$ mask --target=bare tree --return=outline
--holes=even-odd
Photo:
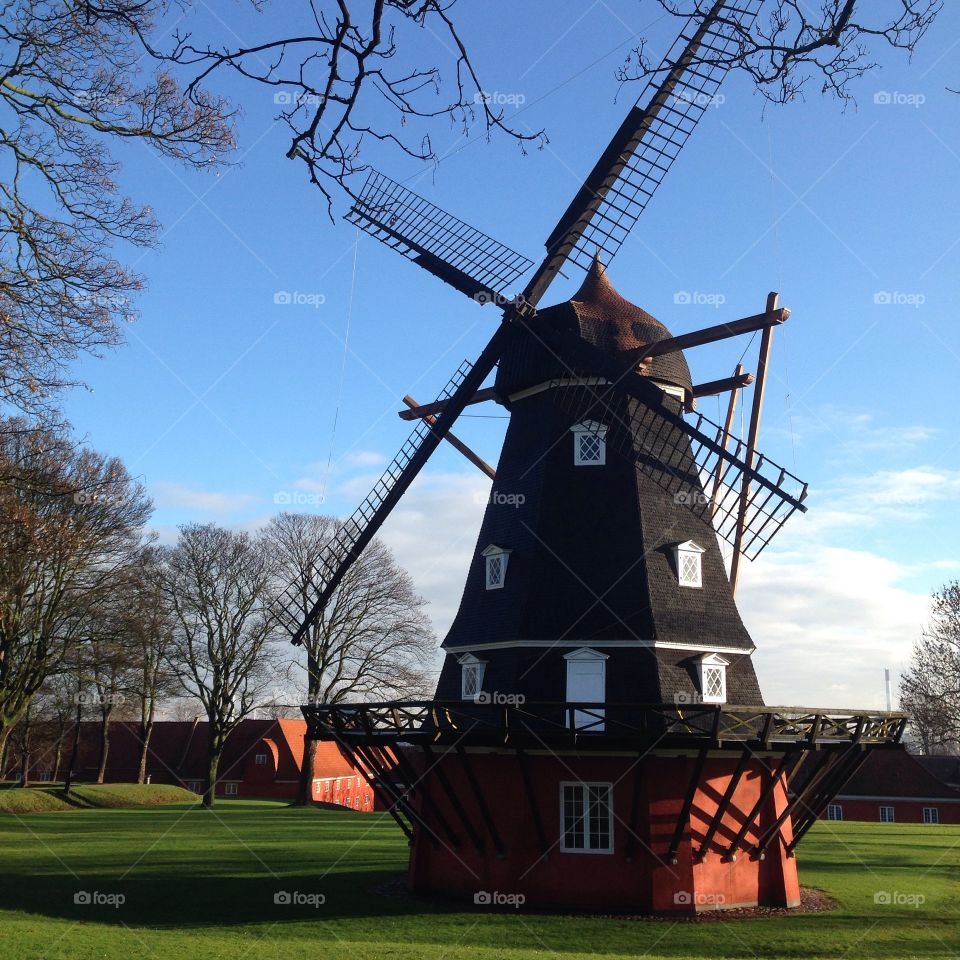
[[[853,100],[851,84],[878,66],[877,49],[886,46],[911,53],[943,8],[942,0],[895,0],[881,5],[872,0],[821,0],[816,4],[800,0],[769,0],[749,29],[729,20],[739,44],[728,54],[713,52],[713,62],[745,71],[768,100],[784,103],[797,99],[811,79],[820,84],[821,91],[845,101]],[[649,78],[658,68],[646,58],[644,45],[635,48],[617,75],[622,82]],[[677,17],[708,13],[715,0],[656,0],[665,11]]]
[[[122,141],[136,141],[159,154],[194,167],[205,167],[232,147],[231,117],[225,103],[194,84],[187,100],[169,63],[156,65],[143,41],[169,6],[166,0],[8,0],[3,4],[0,31],[0,102],[4,115],[0,135],[3,172],[0,184],[0,397],[27,412],[46,411],[52,393],[69,382],[68,363],[80,353],[95,352],[120,340],[122,321],[133,313],[130,297],[140,288],[141,278],[119,263],[109,251],[117,240],[140,246],[152,244],[158,229],[150,209],[120,194],[114,178],[119,165],[110,151]]]
[[[902,706],[913,714],[913,725],[926,752],[938,747],[956,747],[960,742],[960,581],[952,581],[933,595],[930,624],[914,647],[911,665],[901,678],[900,690]]]
[[[162,586],[160,557],[154,547],[145,547],[129,571],[129,593],[124,612],[124,633],[128,640],[129,666],[126,687],[138,709],[138,736],[139,740],[138,783],[144,783],[151,740],[159,704],[179,691],[177,679],[166,660],[174,632],[173,614]]]
[[[213,807],[220,759],[227,739],[240,722],[265,703],[274,671],[272,642],[276,622],[268,599],[272,573],[263,541],[243,533],[235,533],[211,524],[182,526],[177,545],[164,551],[163,585],[175,619],[174,633],[166,658],[186,694],[201,702],[208,722],[208,779],[203,802],[206,807]]]
[[[387,546],[375,539],[349,572],[303,641],[308,704],[336,703],[364,696],[391,698],[426,695],[430,684],[429,666],[435,652],[435,638],[425,612],[425,601],[417,595],[409,575],[397,564]],[[338,529],[338,521],[330,517],[283,513],[269,523],[264,534],[276,567],[278,603],[289,604],[292,594],[298,616],[305,617],[310,605],[318,560]],[[301,772],[300,803],[309,803],[317,742],[307,738]]]
[[[75,444],[63,427],[26,428],[20,420],[0,422],[0,751],[10,730],[47,679],[65,668],[91,628],[96,610],[109,598],[119,575],[136,551],[152,507],[141,486],[131,479],[120,461]]]
[[[507,124],[502,107],[495,103],[485,88],[452,15],[456,0],[295,0],[284,5],[284,15],[291,28],[283,37],[267,30],[261,38],[237,47],[198,42],[189,34],[178,34],[172,49],[151,48],[157,58],[196,71],[187,95],[205,97],[202,85],[224,69],[271,90],[290,135],[286,156],[304,162],[310,182],[319,188],[331,204],[330,184],[338,184],[352,194],[351,175],[368,170],[367,144],[379,144],[421,161],[435,163],[440,159],[430,134],[437,121],[446,120],[466,133],[480,121],[487,136],[499,130],[523,145],[532,141],[542,146],[547,141],[542,131],[522,132]],[[435,56],[446,65],[428,60]],[[266,0],[256,6],[270,8]]]

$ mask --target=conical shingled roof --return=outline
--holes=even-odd
[[[596,347],[615,354],[624,353],[671,337],[669,330],[654,317],[622,296],[613,286],[608,277],[606,269],[597,255],[578,292],[569,300],[579,320],[581,336]],[[678,351],[653,358],[641,372],[653,379],[683,388],[689,395],[692,391],[692,381],[688,366],[682,352]]]

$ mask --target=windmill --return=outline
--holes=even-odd
[[[763,0],[732,0],[691,18],[546,240],[546,253],[517,296],[507,291],[534,263],[377,171],[371,171],[347,219],[476,302],[501,309],[500,322],[475,362],[462,364],[435,402],[421,406],[407,396],[401,416],[417,424],[398,454],[320,559],[308,590],[291,586],[284,611],[294,642],[302,642],[344,577],[441,442],[451,442],[514,497],[515,511],[488,504],[457,617],[443,643],[446,660],[432,702],[304,707],[313,736],[335,739],[346,750],[413,842],[410,879],[416,890],[468,893],[484,883],[548,903],[681,910],[750,902],[795,905],[798,895],[793,849],[839,785],[862,762],[866,745],[893,745],[902,734],[903,716],[764,708],[750,657],[754,647],[733,601],[741,558],[754,559],[794,512],[805,510],[806,484],[756,449],[772,335],[790,314],[771,293],[760,313],[677,336],[617,293],[607,276],[612,261],[715,95]],[[743,441],[731,435],[737,394],[754,379],[738,365],[731,378],[694,385],[683,351],[757,331],[761,340],[749,428]],[[512,417],[495,472],[450,432],[465,407],[491,399],[509,408]],[[581,288],[568,302],[541,309],[544,295],[561,271],[584,273]],[[696,398],[730,392],[722,426],[695,410]],[[818,759],[799,796],[788,795],[788,780],[812,754]],[[573,867],[569,853],[617,853],[614,859]],[[733,549],[728,580],[718,541]]]

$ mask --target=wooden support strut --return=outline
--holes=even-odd
[[[729,462],[721,455],[717,460],[714,479],[711,512],[711,517],[715,515],[720,506],[722,498],[722,486],[724,477],[729,467]],[[739,388],[731,389],[726,416],[724,423],[722,444],[723,450],[727,450],[728,440],[731,435],[739,394]],[[732,380],[736,381],[743,376],[743,365],[738,362]],[[751,375],[749,382],[754,381]]]
[[[705,835],[699,849],[695,855],[696,861],[703,861],[717,831],[720,827],[738,786],[741,781],[752,752],[749,748],[743,748],[737,766]]]
[[[403,399],[410,409],[399,411],[398,415],[401,419],[412,421],[441,412],[447,404],[448,400],[441,400],[422,405],[418,405],[408,396]],[[466,402],[467,406],[476,404],[496,398],[496,390],[492,387],[477,390]]]
[[[744,462],[748,468],[752,469],[755,455],[763,404],[773,332],[773,325],[768,325],[763,328],[760,345],[754,394]],[[737,588],[745,527],[750,494],[749,474],[745,472],[741,482],[740,500],[731,562],[730,579],[731,591],[735,595]],[[767,297],[767,313],[771,314],[778,310],[779,295],[773,291]]]
[[[754,824],[776,787],[780,783],[788,762],[792,759],[794,767],[799,760],[799,753],[794,760],[790,751],[784,753],[774,772],[765,786],[761,791],[760,796],[735,837],[727,849],[724,855],[726,859],[735,860],[737,853],[750,829]]]
[[[530,773],[527,755],[522,749],[516,747],[516,753],[521,771],[524,787],[541,852],[541,862],[548,862],[550,848],[547,841],[544,827],[539,808],[533,788],[533,783]]]
[[[476,466],[493,481],[496,477],[495,469],[485,461],[451,432],[447,431],[442,438],[449,443],[467,459]],[[432,427],[436,422],[436,417],[425,413],[421,418]],[[416,409],[416,402],[407,394],[402,400],[412,409]]]
[[[692,777],[682,806],[666,860],[670,864],[674,866],[677,862],[677,853],[685,830],[707,758],[709,748],[709,744],[705,744],[699,752]]]
[[[483,839],[468,817],[462,803],[450,783],[442,766],[442,760],[437,758],[429,744],[424,743],[421,747],[440,783],[441,787],[464,830],[470,838],[478,854],[482,854],[484,849]]]
[[[460,851],[460,838],[451,828],[446,818],[434,800],[428,788],[426,781],[427,772],[418,777],[399,746],[393,751],[396,761],[396,765],[402,772],[408,786],[408,792],[416,788],[422,797],[425,805],[439,824],[455,851]]]
[[[476,778],[475,773],[463,746],[459,743],[455,749],[466,774],[485,825],[492,839],[498,860],[506,858],[506,852],[485,800],[483,792]]]

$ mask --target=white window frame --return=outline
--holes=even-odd
[[[470,654],[466,654],[458,659],[461,666],[461,698],[465,700],[475,700],[482,692],[486,662]],[[470,677],[474,677],[474,683],[467,682]]]
[[[196,794],[201,794],[203,791],[203,783],[200,781],[188,781],[186,785],[186,789]]]
[[[827,818],[829,821],[842,822],[844,819],[844,814],[842,804],[832,803],[827,806]]]
[[[485,563],[485,590],[503,589],[505,583],[509,557],[512,550],[491,543],[481,553]],[[492,576],[495,569],[499,569],[499,577],[496,578]],[[495,561],[499,561],[498,565]]]
[[[939,824],[939,807],[922,807],[922,821],[924,824],[935,825]]]
[[[603,466],[606,462],[606,436],[608,429],[606,425],[596,421],[588,420],[579,423],[570,428],[574,436],[574,466]],[[588,435],[594,437],[598,440],[598,452],[595,458],[585,459],[582,455],[582,444],[583,438]]]
[[[255,765],[260,766],[267,765],[268,759],[268,754],[264,752],[260,752],[255,754]]]
[[[881,823],[896,823],[895,812],[895,807],[891,805],[880,805],[879,810],[879,819]]]
[[[560,850],[565,853],[610,855],[614,853],[614,829],[613,784],[608,782],[561,781],[559,793],[559,806]],[[606,790],[607,846],[590,847],[592,830],[590,830],[589,815],[585,816],[582,826],[583,847],[567,846],[566,813],[565,804],[567,788],[580,790],[581,794],[581,802],[586,810],[590,789]]]
[[[706,703],[727,703],[727,668],[730,664],[730,661],[715,653],[702,655],[698,661],[698,674],[701,702]],[[708,673],[719,671],[722,689],[720,694],[708,693]]]
[[[565,695],[567,703],[571,702],[569,691],[571,662],[597,661],[601,667],[601,672],[603,684],[603,694],[599,702],[606,702],[606,663],[608,655],[587,647],[582,647],[564,655],[564,659],[567,663],[566,672]],[[571,729],[584,730],[585,733],[596,732],[603,732],[605,728],[605,710],[597,708],[590,711],[574,710],[567,720]]]
[[[239,790],[239,783],[234,781],[230,782],[226,782],[224,786],[224,796],[238,796]]]
[[[702,562],[702,555],[706,552],[704,548],[691,540],[674,545],[674,555],[679,586],[694,589],[701,589],[703,585]],[[690,561],[696,574],[691,577],[685,577],[685,561]]]

